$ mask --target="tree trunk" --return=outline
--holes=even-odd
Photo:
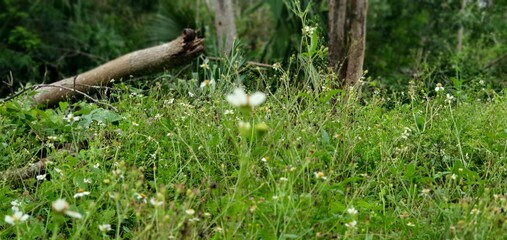
[[[218,48],[221,55],[225,56],[229,55],[232,49],[234,40],[236,37],[236,29],[234,20],[233,7],[232,0],[214,0],[215,18],[215,26],[217,30]]]
[[[328,25],[329,45],[328,43],[329,57],[329,65],[338,76],[340,80],[346,77],[346,58],[347,51],[346,53],[347,46],[346,29],[347,29],[346,24],[347,0],[329,0]]]
[[[367,4],[367,0],[357,0],[351,2],[350,27],[349,57],[347,65],[346,85],[352,85],[358,83],[363,74],[363,65],[365,52],[366,34],[366,24]]]
[[[140,76],[146,74],[154,73],[180,65],[197,56],[204,50],[203,39],[196,38],[194,30],[190,29],[185,29],[182,35],[176,39],[168,43],[153,47],[129,53],[86,72],[57,82],[37,89],[34,98],[36,103],[51,106],[69,97],[78,97],[97,86],[105,86],[110,84],[112,79],[119,80],[123,78],[129,78],[133,76]]]
[[[337,73],[339,86],[356,84],[363,74],[363,66],[365,50],[366,28],[367,0],[329,0],[328,27],[328,31],[329,41],[328,45],[329,53],[329,66],[333,71]]]

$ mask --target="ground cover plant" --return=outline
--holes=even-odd
[[[180,69],[138,79],[115,79],[116,85],[98,91],[92,98],[97,100],[62,101],[54,108],[35,107],[30,91],[0,104],[0,239],[495,239],[502,238],[507,229],[507,92],[502,87],[504,82],[501,58],[489,71],[477,67],[478,60],[490,59],[492,50],[478,40],[464,48],[461,54],[433,55],[413,60],[409,54],[416,39],[403,46],[389,45],[375,49],[373,73],[365,72],[357,85],[338,88],[336,73],[328,68],[323,27],[316,17],[299,9],[281,8],[280,1],[265,1],[280,7],[279,22],[293,15],[284,33],[301,25],[301,31],[289,37],[297,50],[279,63],[247,64],[254,52],[240,40],[235,43],[233,53],[222,59],[213,56],[213,49]],[[374,19],[392,19],[391,12],[403,12],[403,6],[387,1],[372,1]],[[403,23],[399,28],[422,25],[434,16],[448,13],[434,9]],[[373,35],[373,39],[383,39],[399,19],[387,23],[379,20],[370,27],[384,29]],[[33,167],[34,163],[43,163],[46,167],[35,176],[26,178],[22,171]],[[431,1],[416,4],[399,16],[405,17],[424,4],[439,7]],[[263,3],[241,14],[264,15]],[[488,33],[499,49],[503,46],[497,32]],[[102,50],[115,47],[113,43],[94,49],[106,55],[112,53]],[[264,49],[261,59],[283,49]],[[415,63],[414,72],[396,70]],[[277,46],[288,41],[275,39],[266,43]],[[207,45],[216,41],[207,34]],[[474,5],[470,13],[482,11]],[[404,85],[387,84],[406,81]],[[445,46],[439,42],[431,46]]]
[[[269,89],[246,96],[241,85],[222,80],[191,82],[177,88],[168,81],[173,76],[162,76],[148,89],[122,84],[110,96],[117,111],[89,102],[61,103],[57,109],[35,109],[28,100],[9,101],[0,106],[2,171],[27,164],[43,156],[50,162],[46,172],[34,178],[15,183],[2,181],[0,211],[5,215],[0,230],[1,239],[124,238],[128,239],[205,238],[221,239],[242,238],[361,238],[378,239],[493,238],[505,232],[506,183],[507,107],[505,92],[494,92],[483,82],[460,88],[438,84],[431,90],[413,83],[408,92],[391,95],[373,91],[359,99],[353,89],[341,91],[325,88],[319,91],[280,87],[276,92]],[[283,82],[292,75],[277,65]],[[209,72],[213,67],[207,62],[199,67]],[[223,79],[234,76],[232,69]]]

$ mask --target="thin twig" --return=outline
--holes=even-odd
[[[507,53],[503,54],[505,55],[500,56],[500,57],[493,60],[489,62],[485,65],[485,68],[489,68],[503,60],[505,58],[507,58]]]
[[[246,61],[247,66],[248,65],[252,65],[252,66],[268,68],[273,68],[273,65],[251,61]],[[224,59],[222,58],[216,57],[212,57],[208,56],[207,58],[210,60],[215,61],[224,61]]]
[[[33,90],[36,89],[35,86],[33,86],[26,88],[26,87],[24,88],[20,91],[12,95],[2,99],[0,99],[0,103],[4,103],[10,100],[15,98],[20,95],[29,90]]]

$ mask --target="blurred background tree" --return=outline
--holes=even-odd
[[[218,56],[214,19],[213,0],[184,1],[180,0],[35,0],[0,0],[0,96],[4,97],[26,83],[49,83],[94,67],[127,52],[168,41],[180,34],[183,28],[190,27],[198,29],[200,35],[206,37],[207,55]],[[412,79],[429,87],[437,82],[458,85],[465,81],[485,81],[496,88],[506,87],[507,81],[507,0],[369,0],[365,67],[369,72],[371,85],[387,89],[404,89]],[[259,0],[245,1],[233,0],[234,12],[238,38],[242,46],[243,55],[249,60],[268,63],[285,62],[299,50],[303,25],[300,20],[289,8],[289,0]],[[319,27],[319,32],[324,41],[327,36],[327,0],[301,0],[296,2],[303,10],[309,6],[308,22]],[[461,30],[461,48],[458,52],[458,37]]]

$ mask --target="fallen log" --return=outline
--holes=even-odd
[[[106,63],[93,69],[78,75],[64,79],[55,83],[44,85],[36,89],[36,93],[34,97],[36,103],[51,106],[55,105],[60,101],[70,98],[77,98],[97,87],[110,85],[112,79],[119,80],[123,78],[135,77],[158,72],[183,64],[202,53],[204,49],[203,43],[204,39],[196,37],[194,29],[185,29],[179,37],[168,43],[129,53]]]

